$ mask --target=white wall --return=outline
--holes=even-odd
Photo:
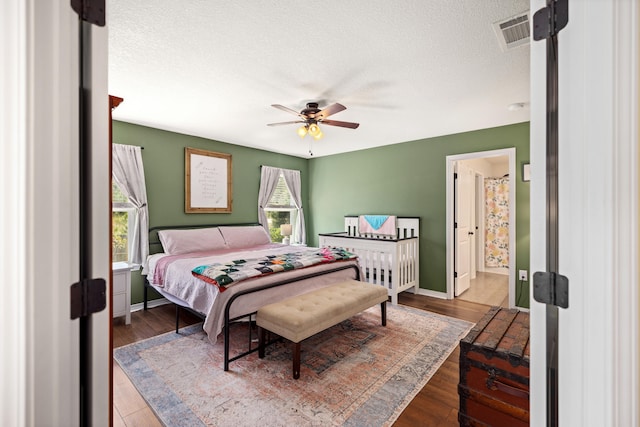
[[[485,178],[494,177],[502,177],[509,173],[509,164],[507,156],[501,156],[499,157],[494,157],[489,160],[486,158],[470,159],[461,161],[464,165],[478,173],[482,174]]]

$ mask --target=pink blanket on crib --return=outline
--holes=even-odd
[[[359,215],[358,233],[362,235],[367,234],[397,236],[396,220],[396,216],[388,215],[389,216],[375,215]]]

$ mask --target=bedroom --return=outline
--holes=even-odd
[[[13,245],[6,244],[4,245],[10,260],[17,260],[15,271],[21,272],[13,276],[14,269],[5,271],[9,278],[25,285],[28,295],[27,303],[22,299],[10,294],[3,301],[4,312],[9,320],[14,316],[20,317],[27,316],[26,326],[17,325],[18,332],[23,331],[27,337],[27,342],[31,342],[33,346],[28,346],[22,341],[8,337],[16,345],[18,352],[15,357],[11,354],[5,354],[8,358],[6,368],[3,372],[18,376],[18,384],[24,384],[27,391],[39,390],[32,403],[26,409],[23,405],[29,402],[28,397],[24,397],[24,389],[11,386],[11,382],[5,385],[10,392],[7,396],[13,396],[9,403],[14,402],[16,410],[10,414],[10,419],[23,420],[21,414],[28,414],[24,416],[42,420],[53,417],[68,420],[68,416],[63,415],[72,403],[67,402],[74,400],[63,396],[72,395],[73,381],[67,387],[62,387],[71,393],[59,393],[60,389],[58,387],[62,386],[60,379],[67,378],[70,372],[73,379],[78,378],[71,366],[76,358],[70,358],[68,363],[62,363],[68,358],[69,350],[61,351],[68,347],[73,348],[67,336],[73,337],[74,330],[77,334],[77,328],[66,323],[74,323],[69,321],[65,322],[59,318],[61,310],[53,307],[64,307],[69,304],[61,296],[71,280],[66,276],[73,276],[70,270],[74,270],[69,261],[65,261],[68,257],[58,255],[69,253],[69,248],[73,253],[75,245],[67,244],[66,240],[57,240],[40,234],[38,242],[34,243],[26,237],[30,235],[19,220],[11,223],[19,225],[13,231],[7,227],[5,231],[11,235],[15,233],[20,241],[24,241],[27,249],[40,253],[40,248],[53,248],[48,253],[55,255],[49,263],[47,256],[43,257],[43,266],[56,265],[56,267],[46,271],[54,272],[55,277],[50,277],[51,288],[43,289],[39,286],[37,281],[42,275],[38,273],[35,278],[24,277],[25,268],[21,268],[25,260],[33,259],[24,255],[20,256],[20,251],[12,252]],[[73,189],[60,188],[56,189],[53,184],[70,182],[69,171],[73,173],[73,168],[68,168],[65,159],[73,156],[73,150],[66,148],[70,144],[65,144],[71,126],[53,126],[53,124],[65,122],[64,118],[72,115],[72,109],[67,100],[69,99],[68,93],[72,93],[73,89],[65,91],[65,86],[73,86],[63,78],[55,80],[61,82],[57,92],[64,96],[57,96],[45,94],[38,104],[45,106],[45,111],[36,109],[26,117],[36,117],[35,123],[38,123],[35,142],[27,138],[18,138],[19,141],[25,142],[25,146],[32,146],[38,149],[42,149],[40,156],[55,160],[43,163],[37,158],[38,173],[33,175],[37,185],[35,195],[41,195],[46,196],[52,189],[64,199],[73,195]],[[567,318],[570,329],[576,331],[577,335],[573,341],[576,346],[576,352],[586,348],[585,331],[590,324],[594,324],[602,320],[601,327],[591,333],[607,342],[607,336],[618,336],[619,326],[615,327],[610,322],[609,315],[616,319],[621,319],[623,315],[613,311],[613,301],[617,301],[626,308],[623,298],[617,294],[612,296],[600,290],[594,282],[598,278],[602,276],[607,267],[613,264],[607,256],[595,247],[588,248],[573,245],[570,249],[575,250],[577,254],[588,255],[585,259],[580,256],[571,257],[567,265],[571,266],[575,265],[578,270],[583,263],[580,259],[601,261],[589,265],[591,272],[596,272],[598,276],[578,274],[588,292],[582,292],[576,287],[577,295],[581,298],[575,302],[577,310],[567,310]],[[606,400],[606,410],[601,408],[602,397],[598,393],[601,377],[613,374],[614,378],[622,378],[617,370],[608,369],[602,370],[602,375],[598,375],[596,365],[600,359],[603,363],[611,356],[622,347],[620,343],[613,343],[612,350],[603,349],[601,355],[592,354],[589,360],[578,360],[578,365],[565,371],[569,377],[582,382],[580,372],[591,372],[595,374],[596,378],[588,384],[581,382],[584,392],[580,396],[563,391],[561,396],[576,405],[567,405],[567,408],[576,408],[570,411],[574,416],[582,420],[592,420],[596,419],[603,422],[594,421],[590,424],[586,421],[585,425],[606,425],[612,414],[624,409],[624,401],[614,401],[610,398]],[[38,55],[38,52],[49,52],[53,44],[54,52],[58,51],[67,52],[62,41],[69,37],[55,37],[61,32],[66,35],[65,29],[69,19],[67,15],[56,13],[42,13],[57,22],[59,26],[54,28],[46,26],[38,27],[38,31],[30,33],[26,39],[31,40],[33,36],[37,39],[34,44],[29,43],[23,44],[16,43],[15,46],[23,46],[25,51],[37,53],[28,57],[35,59],[36,68],[32,68],[34,64],[29,65],[28,69],[49,70],[66,63],[64,57],[54,64],[50,55]],[[604,192],[615,178],[612,170],[604,164],[604,169],[600,168],[602,157],[596,163],[594,157],[604,153],[609,156],[611,152],[621,153],[620,148],[610,147],[600,147],[592,154],[585,153],[581,154],[583,150],[572,143],[569,147],[572,153],[575,152],[576,156],[569,162],[571,167],[584,181],[588,187],[593,189],[591,194],[597,199],[600,195],[604,196]],[[14,197],[11,188],[6,186],[2,187],[10,191],[6,195],[19,209],[16,214],[10,210],[5,212],[10,220],[20,219],[20,212],[26,212],[34,217],[37,224],[49,224],[54,225],[53,229],[60,229],[64,234],[69,227],[62,221],[58,221],[60,215],[64,216],[69,209],[58,203],[50,203],[50,198],[46,197],[31,199],[39,209],[30,208],[23,198]],[[618,12],[628,12],[619,16],[634,16],[638,9],[623,7],[622,3],[614,2],[606,5],[601,3],[597,6],[588,4],[574,3],[577,11],[589,10],[599,17],[595,21],[607,29],[606,33],[610,36],[617,33],[619,26],[614,24],[611,13]],[[579,104],[575,107],[593,119],[587,122],[586,131],[597,130],[598,135],[607,139],[620,140],[618,135],[609,134],[611,119],[618,117],[612,112],[608,112],[603,108],[598,109],[598,103],[589,102],[584,104]],[[572,216],[580,224],[595,224],[602,218],[603,231],[611,229],[610,222],[603,219],[609,219],[610,214],[602,215],[607,209],[596,209],[596,217],[583,218],[578,210],[596,206],[589,203],[587,196],[581,193],[576,194],[574,190],[572,199],[575,203],[575,207],[570,212],[574,212],[578,215]],[[620,62],[620,58],[609,61],[596,60],[597,55],[589,55],[585,58],[580,57],[576,58],[572,55],[573,50],[566,56],[573,58],[579,64],[586,63],[590,65],[595,62],[599,65],[598,70],[606,69],[616,76],[614,81],[622,80],[629,83],[615,71],[611,64]],[[533,117],[531,127],[532,137],[539,137],[545,126],[541,126],[539,105],[535,109],[538,115]],[[36,367],[26,367],[26,376],[19,375],[19,369],[25,368],[18,361],[24,359],[20,356],[31,355],[37,364]],[[614,240],[611,236],[622,236],[618,233],[610,235],[600,233],[593,237],[593,240],[608,242],[616,247],[621,247],[620,242]],[[33,174],[33,170],[28,167],[29,163],[24,162],[24,152],[23,157],[15,155],[16,153],[8,152],[8,160],[14,159],[17,165],[24,164],[27,172]],[[16,96],[16,98],[6,98],[2,101],[10,107],[8,111],[21,105],[13,100],[24,100],[27,105],[33,105],[24,97]],[[4,170],[4,175],[9,177],[8,185],[15,182],[22,183],[24,177],[18,173],[13,175],[10,168]],[[542,200],[539,193],[532,199],[537,203],[532,203],[532,211],[536,214],[531,219],[539,218]],[[43,374],[35,381],[29,373],[39,366],[53,366],[58,369],[39,371]],[[539,269],[540,261],[541,246],[539,237],[531,236],[536,238],[538,243],[532,257]],[[10,40],[24,40],[17,31],[12,33],[14,29],[11,25],[3,26],[3,31],[10,32]],[[30,127],[18,121],[10,121],[9,125],[13,126],[12,129],[33,129],[33,122],[29,122]],[[573,18],[575,22],[590,22],[590,16],[594,16],[594,14],[581,15],[576,13]],[[594,47],[599,45],[601,35],[591,35],[585,31],[584,36],[594,43]],[[58,147],[65,147],[65,151],[56,152],[49,149],[51,139],[56,141]],[[8,81],[16,83],[16,87],[26,86],[31,87],[30,83],[22,80],[11,79]],[[28,22],[26,13],[16,13],[16,22]],[[48,354],[61,356],[47,357],[48,362],[44,362],[38,355],[45,349]],[[533,150],[532,155],[534,162],[542,162],[539,148],[537,151]],[[578,320],[581,311],[591,313],[591,319],[583,318],[587,323]],[[34,77],[37,82],[50,81],[42,75],[35,72]],[[598,147],[590,138],[584,138],[588,148]],[[541,89],[541,80],[539,74],[533,81],[536,88]],[[576,80],[576,85],[583,81],[581,73],[572,73]],[[594,74],[588,72],[591,68],[587,66],[582,69],[598,81],[603,81]],[[32,328],[36,331],[43,329],[50,324],[50,333],[36,333]],[[11,53],[13,59],[18,63],[25,57]],[[597,169],[603,172],[595,178],[591,172]],[[27,159],[33,159],[33,152],[39,151],[35,150],[26,153]],[[634,186],[636,174],[632,173],[628,175]],[[617,382],[612,386],[617,390],[625,389]],[[536,63],[540,60],[540,48],[535,55]],[[57,8],[41,6],[46,12]],[[637,194],[632,194],[628,200],[637,200]],[[38,329],[34,321],[34,316],[42,320],[37,323]],[[64,167],[53,170],[54,165],[61,165]],[[627,172],[616,172],[621,178]],[[612,53],[611,49],[603,48],[604,52]],[[619,224],[622,219],[616,219],[613,224]],[[576,353],[569,347],[564,347],[571,353]],[[537,2],[534,7],[540,7],[542,2]],[[597,183],[602,183],[602,186],[590,186]],[[60,295],[56,295],[56,289],[60,289]],[[574,88],[576,93],[582,93],[579,89]],[[631,228],[623,228],[624,230],[635,229],[635,225]],[[537,103],[540,104],[540,96],[537,96]],[[7,2],[16,6],[18,2]],[[12,414],[18,414],[16,418],[11,418]],[[43,39],[37,38],[41,36],[47,40],[46,44]],[[534,178],[539,179],[539,175],[534,174]],[[597,110],[599,113],[592,113],[591,110]],[[599,230],[597,226],[589,229]],[[632,26],[632,32],[638,28]],[[616,198],[615,206],[619,206],[618,202]],[[35,15],[38,19],[43,18],[39,15]],[[630,57],[637,57],[637,52]],[[588,310],[581,310],[585,305]],[[46,108],[46,106],[56,106],[53,108]],[[621,291],[626,292],[625,288],[620,288]],[[628,393],[621,393],[618,395],[628,395]],[[632,316],[626,319],[637,319]],[[629,31],[629,27],[625,27],[625,31]],[[46,37],[51,33],[54,37]],[[38,63],[45,66],[37,67]],[[635,242],[637,236],[632,236]],[[617,67],[618,71],[624,67]],[[60,177],[52,179],[46,177]],[[540,309],[536,311],[540,316]],[[624,321],[617,324],[624,325]],[[17,368],[11,373],[13,367]],[[635,215],[634,210],[630,214]],[[52,306],[51,301],[56,302]],[[632,310],[632,314],[638,312]],[[54,342],[58,345],[50,345]],[[47,71],[46,77],[50,76]],[[55,408],[66,408],[59,410]],[[603,92],[602,97],[606,98]],[[626,253],[624,250],[619,253]],[[64,76],[64,72],[59,75]],[[19,131],[17,134],[23,135]],[[69,268],[64,267],[69,264]],[[581,323],[585,326],[580,327]],[[34,8],[38,10],[39,6]],[[45,120],[36,120],[40,118]],[[27,132],[24,135],[31,134]],[[50,116],[52,120],[48,120]],[[65,171],[64,175],[61,171]],[[588,108],[583,108],[588,105]],[[592,310],[597,307],[597,310]],[[635,330],[633,326],[630,327]]]
[[[437,119],[435,107],[408,94],[406,84],[386,76],[392,45],[362,55],[374,57],[381,64],[347,76],[338,68],[314,65],[314,81],[321,76],[327,83],[295,83],[295,79],[279,77],[277,69],[293,71],[295,66],[309,67],[297,59],[277,58],[281,63],[274,72],[260,55],[261,72],[256,76],[245,76],[251,83],[244,83],[251,93],[234,89],[237,95],[216,107],[220,93],[230,89],[200,86],[207,95],[194,102],[199,111],[171,113],[170,105],[180,102],[184,95],[174,89],[166,102],[153,98],[145,117],[141,117],[140,96],[132,84],[154,63],[150,60],[142,69],[119,70],[123,59],[114,59],[110,87],[113,95],[124,97],[124,101],[114,112],[113,142],[144,146],[143,156],[147,178],[150,225],[210,223],[241,223],[254,221],[261,164],[300,170],[303,178],[303,195],[309,244],[317,244],[318,233],[342,230],[345,214],[388,211],[395,215],[421,217],[420,278],[421,293],[441,297],[446,297],[446,177],[446,155],[516,148],[516,166],[529,160],[529,130],[527,110],[508,111],[508,104],[518,101],[527,102],[528,90],[527,46],[503,53],[491,24],[499,15],[511,15],[528,5],[510,3],[508,12],[492,6],[495,17],[480,19],[483,29],[482,48],[490,50],[490,57],[503,63],[504,73],[518,81],[509,89],[496,89],[495,77],[478,76],[457,88],[448,88],[448,98],[435,93],[432,85],[424,89],[443,102],[456,105],[469,104],[463,111],[454,111],[450,118]],[[184,214],[184,180],[183,159],[185,146],[229,154],[233,157],[233,210],[231,214]],[[301,140],[290,127],[269,128],[265,124],[288,119],[268,104],[277,102],[285,104],[309,91],[325,93],[330,81],[338,79],[340,84],[322,96],[339,96],[348,109],[335,118],[363,122],[359,129],[327,129],[322,140],[311,143],[314,155],[308,156],[309,138]],[[516,190],[522,209],[516,204],[516,268],[528,270],[528,184],[516,178]],[[145,43],[142,35],[112,28],[113,46],[133,58],[147,56],[139,47],[178,58],[177,47]],[[250,144],[232,143],[222,137],[202,137],[231,131],[213,126],[213,131],[197,130],[190,136],[180,131],[209,111],[228,128],[239,127]],[[492,95],[474,95],[479,99],[488,99],[499,118],[479,130],[461,120],[472,109],[485,118],[487,101],[475,106],[464,100],[473,86]],[[375,125],[408,114],[407,110],[419,107],[434,117],[426,120],[410,115],[410,120],[421,124],[415,131],[399,120],[393,127],[397,132]],[[341,153],[334,152],[337,147],[372,139],[393,144]],[[142,277],[135,271],[132,276],[132,304],[142,302]],[[132,27],[163,26],[165,17],[157,16],[132,25],[132,17],[122,17]],[[224,109],[232,110],[247,107],[246,119],[239,121]],[[267,43],[247,47],[243,56],[254,57]],[[212,75],[230,78],[220,65],[210,64]],[[460,4],[446,15],[462,14],[469,20],[469,12]],[[354,182],[335,191],[335,171],[341,171],[337,182]],[[467,55],[479,46],[466,46],[455,54]],[[256,89],[266,76],[271,80],[262,92]],[[224,50],[216,55],[216,62],[229,58]],[[407,43],[406,36],[394,37],[394,43]],[[270,149],[259,149],[264,140],[271,141]],[[434,79],[441,79],[438,70],[429,69]],[[413,18],[410,23],[414,28],[422,21]],[[399,91],[397,98],[389,96],[391,89]],[[237,67],[252,68],[242,60]],[[390,174],[388,165],[399,165]],[[273,100],[284,92],[288,98]],[[353,31],[362,33],[361,22]],[[518,291],[527,296],[526,285]],[[521,305],[528,308],[528,299],[524,298]],[[433,130],[438,122],[449,123]],[[250,24],[241,22],[237,31]],[[161,38],[172,37],[173,29]],[[346,69],[359,68],[357,62]],[[283,44],[281,37],[272,44]],[[331,28],[342,25],[338,20]],[[377,11],[371,11],[377,21]],[[207,99],[210,106],[201,105]]]

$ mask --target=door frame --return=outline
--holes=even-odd
[[[10,283],[0,301],[0,318],[7,327],[4,344],[9,351],[3,351],[0,372],[2,378],[0,412],[5,425],[54,425],[77,426],[80,421],[79,361],[79,321],[70,319],[70,286],[79,280],[79,168],[78,164],[79,92],[78,17],[71,8],[70,2],[44,2],[36,0],[4,0],[0,5],[0,42],[8,67],[0,83],[5,91],[0,103],[3,107],[2,143],[0,147],[0,187],[6,206],[1,214],[3,238],[0,247],[4,263],[0,272],[4,283]],[[93,120],[93,182],[92,191],[95,216],[90,219],[95,233],[92,260],[94,277],[108,278],[110,273],[108,227],[108,166],[104,160],[108,156],[107,133],[108,110],[107,93],[107,32],[104,28],[91,33],[96,56],[92,62],[93,71],[91,109]],[[91,318],[90,328],[93,332],[92,425],[109,425],[109,368],[112,362],[109,347],[109,313],[105,310]]]
[[[639,181],[638,168],[640,145],[638,122],[640,114],[640,3],[629,0],[573,1],[569,2],[569,23],[558,35],[559,81],[559,217],[559,272],[569,278],[569,308],[559,310],[558,369],[559,425],[602,426],[637,426],[639,422],[639,306]],[[531,78],[531,213],[530,268],[532,272],[546,270],[546,237],[544,232],[546,213],[545,181],[546,161],[545,144],[546,130],[546,47],[544,42],[531,42],[530,74]],[[543,426],[546,421],[546,306],[531,299],[530,413],[532,426]],[[546,6],[546,0],[530,0],[530,11],[536,11]]]
[[[454,165],[456,161],[502,156],[507,156],[509,165],[509,205],[509,307],[515,307],[516,249],[516,212],[515,208],[516,198],[516,151],[515,147],[509,148],[452,155],[446,156],[446,269],[446,294],[448,299],[454,299],[454,268],[455,264],[454,241],[455,236],[454,227],[454,203],[455,199],[454,188]]]

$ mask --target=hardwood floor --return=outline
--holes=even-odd
[[[397,427],[430,426],[446,427],[451,426],[459,426],[458,418],[459,398],[457,391],[457,387],[459,380],[459,347],[446,360],[430,380],[407,407],[393,425]],[[475,323],[489,310],[490,306],[479,304],[458,299],[454,300],[445,300],[416,295],[407,292],[400,294],[399,302],[405,305],[469,321]]]
[[[113,365],[113,427],[160,427],[163,425],[159,421],[116,362],[114,360]],[[157,335],[175,330],[175,306],[171,304],[150,309],[146,311],[138,311],[131,313],[131,325],[124,325],[124,318],[116,318],[113,322],[113,344],[115,348],[152,337]],[[201,319],[181,309],[180,327],[184,327],[201,321]]]
[[[459,398],[457,393],[459,349],[456,349],[443,364],[421,391],[416,396],[393,425],[398,427],[433,426],[459,426],[457,418]],[[132,313],[131,325],[125,325],[123,319],[114,319],[113,336],[114,348],[142,340],[156,335],[174,330],[175,326],[175,310],[173,305],[165,305],[146,311],[139,311]],[[114,426],[138,427],[143,426],[161,426],[159,422],[118,365],[114,361]],[[405,293],[400,294],[399,303],[405,305],[477,323],[490,306],[457,299],[452,301]],[[201,321],[197,317],[182,311],[180,328]]]

